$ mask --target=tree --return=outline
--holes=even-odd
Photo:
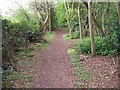
[[[21,13],[22,15],[22,12],[27,20],[28,23],[30,20],[29,16],[25,10],[22,5],[19,5]],[[28,41],[27,34],[27,30],[25,30],[25,45],[28,50]],[[27,28],[26,26],[25,28]]]
[[[105,37],[107,37],[109,32],[109,2],[108,1],[103,4],[104,5],[104,9],[102,17],[102,29],[104,33]],[[106,18],[106,23],[107,25],[105,25],[105,20]],[[106,26],[106,28],[104,27]]]
[[[42,25],[40,31],[42,31],[42,32],[45,31],[45,29],[49,20],[49,17],[50,17],[50,11],[49,12],[50,8],[49,8],[49,4],[47,0],[45,0],[44,2],[40,2],[40,3],[35,0],[35,1],[34,3],[35,5],[32,6],[36,8],[35,10],[36,10],[36,12],[41,23],[42,23]],[[43,18],[45,16],[45,19]],[[43,15],[43,14],[45,14]],[[46,15],[46,16],[45,15]]]
[[[102,36],[105,36],[105,34],[101,27],[99,25],[96,19],[93,17],[92,20],[92,21],[94,24],[96,28],[97,26],[98,30],[99,28],[102,34]],[[83,3],[87,10],[88,10],[88,6],[87,2],[83,2]]]
[[[103,4],[104,6],[104,10],[102,16],[102,29],[104,32],[105,34],[105,15],[107,7],[106,9],[105,4]]]
[[[118,42],[118,52],[120,52],[120,28],[117,33],[118,40],[117,44]],[[117,4],[118,13],[119,25],[119,29],[120,27],[120,0]],[[120,54],[119,53],[119,55],[120,55]]]
[[[6,48],[6,52],[6,53],[3,54],[7,54],[6,55],[7,56],[3,59],[8,58],[9,58],[7,61],[9,60],[11,65],[12,65],[15,70],[17,70],[16,62],[14,52],[13,44],[14,40],[13,42],[14,38],[13,36],[15,33],[15,30],[13,35],[13,33],[12,26],[13,28],[11,21],[6,20],[8,19],[3,19],[5,20],[2,20],[2,27],[3,29],[2,36],[3,34],[2,38],[2,42],[3,40],[2,44],[4,47],[3,52],[5,51],[4,49]],[[3,66],[4,68],[4,64],[3,62]],[[2,57],[3,56],[5,55],[2,55]],[[2,48],[3,48],[3,47],[2,46]]]
[[[95,48],[94,35],[93,27],[92,22],[92,2],[88,2],[88,14],[89,18],[88,16],[89,20],[89,28],[90,32],[91,44],[91,48],[92,56],[95,56]]]
[[[118,14],[119,24],[120,26],[120,0],[117,5],[118,9]]]
[[[99,11],[98,4],[99,6],[98,2],[95,2],[94,6],[95,6],[93,13],[93,15],[96,21],[98,19]],[[98,29],[98,26],[97,28],[95,24],[94,26],[94,30],[96,31],[97,35],[100,35],[100,33]]]
[[[49,31],[51,31],[51,2],[49,5]]]
[[[46,10],[47,15],[46,16],[45,20],[42,25],[41,30],[44,31],[45,31],[45,30],[47,23],[49,20],[50,15],[49,14],[49,6],[47,1],[45,0]]]
[[[68,2],[67,2],[64,0],[64,5],[66,12],[67,20],[69,31],[69,35],[71,35],[72,31],[71,33],[72,30],[70,26],[70,21],[69,10],[69,6]]]
[[[38,6],[38,2],[35,0],[35,8],[36,8],[35,11],[41,23],[43,23],[43,19],[41,14],[39,10],[40,8]],[[34,5],[32,5],[33,6],[34,8]]]
[[[78,12],[79,24],[80,36],[80,41],[82,41],[82,28],[81,19],[80,6],[80,0],[79,0],[78,5]]]
[[[72,1],[72,11],[74,9],[74,5],[75,1],[73,0]]]
[[[106,32],[106,36],[108,36],[109,30],[109,2],[108,1],[110,0],[107,0],[106,5],[107,5],[106,9],[107,7],[106,11],[106,15],[107,23],[106,21],[107,25]]]

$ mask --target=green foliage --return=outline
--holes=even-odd
[[[7,42],[9,44],[14,52],[16,52],[17,49],[19,49],[19,47],[24,47],[25,45],[29,45],[25,43],[29,43],[27,42],[31,40],[28,40],[30,36],[33,36],[37,38],[35,39],[40,39],[37,37],[41,36],[40,29],[39,31],[40,27],[39,22],[37,18],[36,17],[35,15],[34,18],[30,18],[31,15],[34,15],[34,13],[28,13],[28,11],[27,11],[20,7],[20,8],[16,10],[17,11],[13,13],[15,14],[11,17],[13,18],[6,18],[2,17],[1,20],[2,18],[2,30],[3,28],[2,35],[3,42],[2,44],[3,52],[6,52],[4,56],[3,54],[3,57],[4,61],[7,57],[7,62],[10,58],[9,55],[5,55],[8,54],[8,49],[5,48],[8,48]],[[23,57],[26,58],[26,56]],[[30,54],[29,56],[31,56]]]
[[[76,39],[80,37],[80,33],[77,29],[76,31],[72,33],[71,37],[72,39]]]
[[[55,32],[46,32],[44,36],[44,37],[47,41],[48,42],[52,42],[55,36]]]
[[[74,27],[77,26],[78,28],[78,22],[79,24],[78,19],[78,13],[77,9],[72,10],[71,8],[69,11],[70,14],[69,17],[71,21],[70,25]]]
[[[91,53],[91,47],[90,38],[84,38],[82,41],[82,43],[78,43],[77,46],[77,51],[83,53]]]
[[[96,52],[98,55],[111,55],[115,53],[116,53],[115,40],[107,38],[97,37],[95,37]],[[76,48],[77,51],[82,53],[89,54],[91,53],[91,43],[90,38],[86,37],[88,38],[84,38],[82,42],[83,43],[78,43],[77,46],[77,50]]]
[[[3,38],[8,37],[8,39],[13,40],[11,41],[15,43],[13,44],[19,45],[23,45],[24,44],[27,37],[25,36],[29,34],[27,33],[29,33],[33,34],[37,36],[38,35],[40,35],[39,28],[40,28],[39,25],[37,25],[31,21],[30,22],[26,21],[20,21],[19,23],[17,22],[18,23],[14,22],[9,21],[11,20],[3,19],[2,22],[3,26],[2,24],[3,28]],[[9,34],[9,36],[5,36],[8,34]]]
[[[63,34],[63,38],[66,40],[71,39],[73,38],[68,34],[65,34],[64,36]]]
[[[12,47],[10,48],[13,52],[13,56],[16,63],[16,67],[17,65],[17,63],[23,59],[28,59],[34,56],[34,53],[30,51],[32,50],[26,49],[24,48],[26,43],[28,43],[27,46],[29,43],[29,47],[31,43],[30,42],[29,37],[32,36],[36,37],[36,39],[40,39],[37,37],[41,36],[40,28],[41,26],[38,19],[34,13],[32,12],[29,13],[29,11],[25,10],[20,7],[20,8],[15,11],[11,17],[7,18],[3,17],[1,18],[2,20],[2,41],[3,39],[2,46],[2,51],[4,54],[3,53],[2,58],[4,62],[2,64],[3,72],[5,76],[3,77],[2,77],[4,81],[3,83],[3,87],[11,87],[10,81],[14,80],[19,79],[19,75],[15,73],[9,73],[6,74],[5,70],[9,70],[7,71],[10,72],[11,68],[9,67],[12,67],[10,59],[12,60],[8,52],[9,52],[8,49],[9,49],[8,46],[9,45]],[[33,79],[29,78],[28,78],[30,82]],[[42,47],[46,44],[40,46],[42,46]],[[24,49],[21,49],[22,48]]]
[[[67,39],[65,40],[70,39],[75,39],[79,38],[79,31],[76,31],[72,33],[72,35],[67,34],[63,35],[64,39]]]
[[[51,28],[56,28],[57,26],[57,21],[58,23],[56,15],[55,7],[52,7],[51,10]]]
[[[31,50],[23,49],[22,51],[17,53],[18,56],[22,59],[26,59],[30,58],[34,56],[34,53],[32,52],[29,51]]]
[[[33,77],[31,76],[27,76],[28,81],[31,82],[33,81]]]
[[[23,79],[23,76],[16,72],[17,71],[11,70],[7,70],[3,72],[2,79],[3,80],[2,87],[5,88],[12,88],[12,83],[10,82],[12,82],[19,79]]]
[[[64,3],[61,3],[61,2],[57,4],[55,8],[55,16],[57,23],[56,21],[57,27],[65,27],[66,21],[66,12],[64,7]]]

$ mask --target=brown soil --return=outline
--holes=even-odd
[[[89,57],[83,61],[83,64],[86,69],[89,72],[93,79],[93,81],[88,82],[89,88],[117,88],[118,86],[118,73],[114,73],[115,70],[116,72],[116,65],[113,65],[113,61],[110,57],[100,56],[96,56],[98,57],[91,58]]]
[[[91,81],[86,84],[88,85],[84,87],[89,88],[117,88],[119,87],[118,83],[119,85],[119,77],[118,77],[120,72],[118,71],[120,70],[117,70],[118,65],[116,57],[108,56],[110,57],[106,56],[98,56],[98,55],[95,57],[91,57],[90,55],[86,55],[80,54],[78,56],[79,60],[81,60],[83,64],[85,69],[87,70],[90,75],[91,75],[92,79]],[[72,44],[69,44],[69,48],[75,48],[75,43],[79,41],[79,39],[77,40],[78,39],[73,39],[71,40],[67,40],[69,41],[67,42]]]
[[[34,60],[36,60],[37,64],[36,66],[35,75],[33,83],[33,88],[74,88],[75,86],[76,79],[75,79],[74,75],[74,71],[71,60],[70,59],[69,55],[67,55],[67,45],[63,39],[62,34],[62,32],[60,31],[56,31],[56,34],[54,42],[49,46],[47,50],[42,53],[43,54],[36,55],[36,57],[34,57]]]

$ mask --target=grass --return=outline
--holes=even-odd
[[[88,81],[92,80],[92,78],[88,72],[86,70],[80,59],[78,58],[78,54],[76,50],[76,48],[72,48],[74,47],[70,48],[69,48],[67,52],[70,56],[71,58],[72,63],[75,69],[74,75],[78,78],[78,82],[76,84],[77,87],[80,88],[84,88],[87,84]],[[69,41],[71,38],[72,37],[70,37],[66,34],[67,35],[63,35],[63,39],[64,37],[65,41],[67,41],[67,43],[71,45],[72,44],[74,44]]]
[[[84,67],[81,61],[79,60],[76,52],[75,49],[71,48],[68,49],[68,54],[70,54],[72,62],[73,65],[75,69],[75,73],[74,74],[79,80],[76,84],[77,87],[80,88],[84,87],[87,83],[89,81],[93,79],[91,77]]]
[[[65,40],[68,40],[72,38],[72,37],[67,34],[64,34],[63,37]]]
[[[55,32],[46,32],[44,36],[44,37],[49,43],[52,42],[55,36]]]

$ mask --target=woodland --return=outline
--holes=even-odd
[[[42,2],[38,0],[34,0],[29,3],[27,8],[18,3],[19,8],[15,10],[10,9],[10,13],[9,11],[10,16],[0,16],[2,27],[2,33],[1,37],[2,41],[1,45],[2,57],[2,63],[1,67],[2,75],[2,87],[5,88],[75,88],[119,88],[119,74],[120,70],[119,66],[120,54],[120,1],[118,2],[85,2],[81,0],[76,1],[74,0],[68,1],[70,0],[63,0],[54,2],[47,0],[43,0]],[[72,78],[71,80],[70,76],[76,79],[73,79],[74,83],[72,83]],[[64,75],[60,73],[66,73]],[[64,78],[61,80],[58,78]],[[52,72],[55,70],[57,72]]]

